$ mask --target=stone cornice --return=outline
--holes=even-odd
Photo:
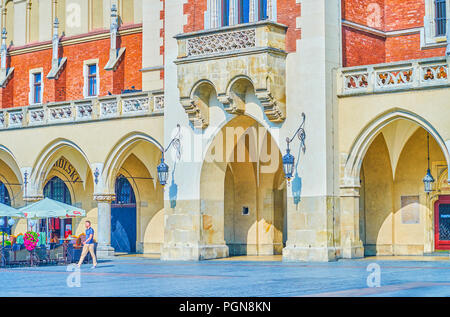
[[[103,29],[105,30],[96,31],[78,35],[68,37],[64,36],[60,38],[60,45],[61,47],[72,45],[94,41],[109,39],[110,34],[108,29]],[[12,56],[50,49],[52,48],[52,41],[45,41],[43,42],[28,44],[23,46],[17,47],[12,46],[8,51],[8,55]],[[128,26],[119,29],[119,36],[124,36],[138,33],[142,33],[142,24],[137,24]]]
[[[421,29],[424,27],[419,27],[399,30],[389,31],[385,31],[375,28],[364,25],[350,21],[346,20],[342,20],[342,26],[348,27],[354,29],[367,33],[368,33],[384,38],[402,36],[410,35],[415,34],[419,34]]]

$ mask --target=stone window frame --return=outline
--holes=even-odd
[[[222,26],[222,0],[207,0],[207,9],[204,14],[204,21],[205,29],[211,29],[231,26],[239,24],[238,7],[238,0],[230,0],[229,16],[230,22],[229,20],[228,26]],[[277,22],[277,0],[267,0],[268,9],[267,7],[268,21]],[[259,0],[250,0],[250,23],[259,21]]]
[[[100,90],[100,77],[99,73],[100,73],[99,63],[99,59],[91,59],[89,60],[85,60],[83,63],[83,76],[84,80],[83,91],[83,95],[85,99],[93,98],[97,98],[99,96]],[[97,69],[96,78],[97,86],[97,90],[96,95],[92,96],[89,95],[89,75],[88,77],[89,67],[92,65],[96,65]]]
[[[446,47],[447,37],[445,36],[436,36],[435,10],[435,0],[424,0],[425,6],[424,27],[420,30],[421,40],[421,48],[423,49],[441,47]],[[449,23],[450,13],[450,0],[446,0],[446,11],[447,23]]]
[[[29,69],[29,90],[28,99],[29,105],[38,105],[43,104],[44,88],[44,72],[42,67],[40,68]],[[40,73],[41,75],[41,86],[40,99],[40,103],[36,103],[34,102],[35,98],[34,91],[34,75]]]

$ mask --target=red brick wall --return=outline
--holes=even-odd
[[[12,106],[16,107],[28,105],[29,83],[29,70],[36,68],[43,68],[43,81],[44,87],[43,102],[83,99],[83,87],[84,83],[83,70],[83,61],[91,59],[99,59],[100,96],[107,95],[108,91],[114,94],[119,94],[122,89],[127,89],[134,85],[136,89],[142,89],[142,77],[139,71],[142,67],[142,33],[120,36],[121,47],[127,47],[123,58],[115,72],[103,70],[109,59],[109,51],[110,43],[109,39],[105,39],[70,45],[60,48],[60,55],[68,58],[65,67],[58,80],[50,80],[46,78],[51,68],[52,51],[49,49],[11,56],[10,64],[14,69],[13,79],[8,85],[12,91],[13,98]],[[12,105],[2,102],[1,108]]]
[[[202,30],[204,29],[204,14],[207,9],[207,0],[188,0],[184,5],[184,14],[187,15],[187,23],[184,27],[184,31],[185,33]]]
[[[343,42],[343,58],[345,62],[345,66],[364,65],[370,64],[385,63],[385,39],[368,33],[355,30],[351,28],[343,27],[343,32],[342,36]]]
[[[445,56],[445,48],[430,49],[422,50],[420,48],[420,34],[415,34],[413,35],[403,36],[399,37],[387,38],[386,41],[386,62],[393,62],[405,60],[415,59],[419,59],[438,56]]]
[[[295,0],[277,0],[277,21],[282,24],[288,26],[286,37],[286,52],[296,52],[296,41],[300,39],[301,35],[301,30],[297,28],[296,22],[297,18],[301,15],[301,7],[299,3]]]
[[[372,27],[382,30],[384,30],[385,24],[385,16],[384,12],[385,4],[385,0],[342,0],[342,19],[350,21],[364,25],[369,25]]]
[[[343,66],[352,66],[390,62],[439,56],[443,56],[446,48],[430,49],[421,49],[420,44],[420,33],[415,34],[391,37],[379,37],[363,31],[359,31],[353,28],[343,26]],[[344,20],[378,29],[385,32],[402,30],[423,27],[425,11],[425,5],[424,0],[342,0],[342,16]],[[377,19],[376,15],[377,11],[382,13],[381,18]],[[379,5],[379,10],[374,9],[374,4]]]

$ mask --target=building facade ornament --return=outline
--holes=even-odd
[[[103,203],[110,203],[116,199],[116,198],[115,194],[103,193],[96,193],[98,194],[94,194],[93,199],[95,201]]]

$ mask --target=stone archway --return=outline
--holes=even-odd
[[[215,137],[205,157],[202,168],[200,186],[202,220],[201,237],[203,245],[225,246],[222,256],[251,255],[268,255],[281,254],[286,237],[285,225],[286,192],[282,169],[281,154],[276,142],[263,126],[252,118],[242,115],[233,119],[224,126]]]

